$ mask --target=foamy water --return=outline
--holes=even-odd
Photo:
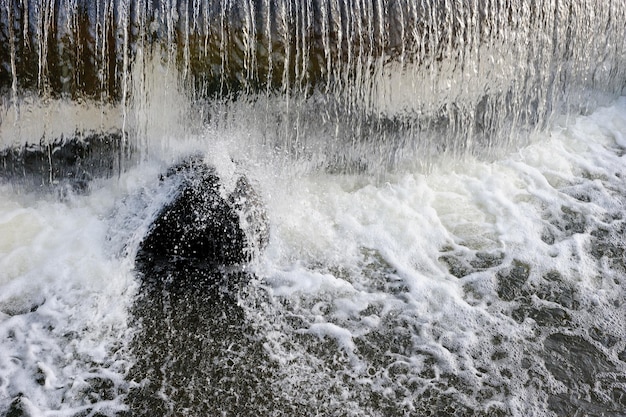
[[[0,221],[1,239],[0,296],[2,352],[0,363],[1,375],[0,394],[4,412],[16,396],[23,395],[27,410],[34,415],[44,415],[50,410],[68,410],[69,416],[85,403],[85,387],[95,380],[112,378],[116,385],[123,384],[123,371],[129,359],[116,353],[123,345],[128,304],[134,286],[128,260],[119,259],[106,251],[107,219],[115,199],[110,190],[101,190],[87,197],[60,201],[52,196],[16,195],[9,185],[3,185]],[[105,402],[111,399],[100,398]]]
[[[438,415],[456,410],[461,415],[492,413],[496,415],[564,415],[579,409],[619,416],[624,406],[624,356],[626,323],[624,283],[624,134],[626,127],[626,101],[622,99],[609,108],[567,122],[540,137],[533,144],[494,162],[471,160],[443,166],[428,175],[403,173],[376,185],[364,178],[314,174],[267,190],[273,222],[273,240],[260,271],[262,292],[267,292],[270,302],[260,313],[255,305],[247,314],[261,322],[274,356],[285,368],[286,396],[324,398],[317,405],[328,414],[380,415],[391,409],[395,415]],[[336,404],[328,402],[328,389],[336,390]],[[560,348],[580,353],[558,357]]]
[[[343,415],[482,415],[547,416],[573,414],[578,408],[592,415],[620,415],[626,406],[625,203],[626,98],[622,99],[589,115],[564,120],[548,132],[536,134],[529,145],[495,160],[472,158],[434,161],[432,172],[402,170],[385,174],[335,174],[286,166],[275,168],[270,159],[237,147],[237,133],[227,132],[224,142],[211,141],[213,130],[183,143],[184,152],[199,148],[218,168],[228,188],[239,173],[247,173],[267,203],[271,226],[270,247],[252,268],[257,276],[239,297],[243,323],[230,345],[207,360],[211,343],[193,344],[194,338],[213,340],[217,328],[209,324],[187,328],[209,333],[194,336],[179,328],[161,365],[165,370],[176,356],[197,355],[196,367],[182,371],[190,381],[164,380],[161,395],[169,414],[197,415],[206,410],[236,412],[235,403],[264,414]],[[18,406],[32,415],[113,414],[127,409],[129,395],[143,383],[128,376],[143,351],[132,344],[135,333],[144,331],[130,312],[139,286],[133,268],[135,246],[172,189],[158,185],[158,175],[165,165],[158,161],[146,162],[111,180],[98,180],[86,196],[24,191],[5,183],[0,192],[0,413]],[[221,400],[209,401],[210,392],[221,392],[216,369],[231,370],[236,377],[244,367],[256,380],[232,379]],[[233,389],[251,395],[231,403]]]

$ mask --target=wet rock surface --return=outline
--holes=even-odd
[[[171,168],[166,175],[180,177],[180,186],[173,200],[160,211],[140,245],[136,258],[137,269],[143,272],[155,268],[171,268],[178,269],[177,265],[198,262],[216,267],[235,264],[244,261],[244,252],[247,245],[245,234],[241,227],[238,214],[228,201],[221,196],[219,179],[214,169],[198,161],[193,160]]]
[[[164,286],[170,291],[179,286],[183,292],[187,284],[197,288],[217,276],[227,274],[227,271],[242,271],[245,264],[250,261],[267,245],[269,226],[263,202],[244,176],[240,177],[234,190],[225,198],[221,194],[221,182],[214,168],[196,158],[192,158],[169,169],[161,181],[174,176],[178,188],[171,200],[160,210],[140,244],[135,259],[136,270],[145,284]]]
[[[55,187],[66,187],[75,192],[84,192],[88,190],[91,181],[95,178],[109,178],[119,174],[126,167],[130,164],[132,150],[123,140],[122,134],[118,132],[112,133],[95,133],[77,134],[71,137],[61,137],[51,142],[27,143],[22,146],[6,148],[0,151],[0,181],[10,181],[16,187],[23,187],[27,190]]]
[[[198,159],[191,159],[169,169],[162,180],[178,176],[179,188],[171,202],[160,211],[139,247],[136,258],[136,269],[141,283],[132,312],[137,331],[130,347],[137,361],[128,376],[135,386],[128,394],[129,415],[215,415],[226,412],[232,415],[248,415],[277,406],[271,387],[273,369],[260,340],[247,322],[238,300],[248,281],[254,278],[245,267],[267,244],[268,221],[261,200],[245,178],[240,178],[233,192],[225,198],[220,193],[221,183],[214,169]]]

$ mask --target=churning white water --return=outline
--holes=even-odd
[[[207,151],[207,160],[224,153],[239,161],[237,165],[221,157],[214,161],[224,175],[242,169],[253,178],[267,204],[272,228],[270,246],[254,268],[256,276],[240,299],[252,337],[261,339],[264,363],[255,366],[276,369],[264,389],[281,400],[324,415],[436,415],[455,411],[458,415],[558,415],[580,407],[592,415],[620,415],[626,395],[626,347],[624,241],[626,98],[588,115],[565,120],[550,131],[538,134],[532,144],[493,161],[470,158],[452,163],[440,161],[430,173],[406,172],[378,176],[278,171],[223,144],[220,151]],[[133,270],[132,247],[144,232],[150,215],[165,198],[155,186],[159,164],[145,163],[111,180],[99,180],[89,195],[60,195],[22,192],[8,184],[3,185],[0,218],[0,333],[0,396],[5,412],[17,399],[29,415],[74,415],[81,410],[103,413],[125,410],[125,397],[136,382],[125,378],[135,359],[128,348],[134,329],[129,324],[129,311],[137,286]],[[189,348],[183,344],[170,346],[174,353]],[[169,400],[176,411],[176,395]]]
[[[403,173],[376,184],[361,176],[313,175],[277,181],[266,191],[273,222],[273,241],[259,269],[260,289],[270,298],[260,311],[257,304],[246,311],[262,323],[271,353],[284,369],[282,388],[295,398],[325,398],[329,389],[336,393],[336,404],[323,403],[322,414],[372,415],[450,415],[531,415],[565,415],[582,408],[591,415],[621,415],[623,409],[625,312],[624,307],[624,130],[626,126],[626,101],[622,100],[589,116],[577,118],[539,136],[537,142],[495,161],[470,160],[441,166],[429,174]],[[562,357],[552,343],[562,337],[582,345],[575,354],[577,347],[562,346]],[[570,399],[575,405],[562,407],[558,398]]]
[[[310,0],[64,1],[0,0],[0,415],[9,416],[491,416],[626,416],[626,117],[626,6],[622,1],[436,0],[383,2]],[[190,272],[182,289],[162,291],[143,282],[134,259],[157,214],[177,193],[178,180],[162,177],[169,167],[193,154],[216,168],[225,197],[245,175],[266,205],[270,226],[269,244],[257,259],[239,272],[242,284],[229,297],[206,292],[194,279],[233,271]]]
[[[59,410],[67,403],[74,412],[85,402],[83,390],[92,381],[113,379],[116,385],[123,381],[123,370],[128,358],[114,354],[124,343],[128,302],[134,286],[128,260],[118,259],[106,250],[107,223],[116,191],[110,189],[95,193],[88,198],[60,201],[52,197],[47,199],[40,196],[16,194],[8,184],[2,187],[1,254],[0,291],[2,348],[1,363],[1,394],[4,413],[14,398],[23,395],[27,411],[36,415],[43,415],[48,410]]]

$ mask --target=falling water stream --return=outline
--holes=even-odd
[[[339,0],[0,0],[0,415],[14,416],[622,416],[626,415],[626,5],[623,0]],[[199,155],[219,172],[225,196],[245,174],[264,201],[270,224],[269,245],[246,269],[253,279],[226,298],[210,296],[200,285],[169,292],[146,288],[135,268],[135,255],[156,214],[171,199],[175,185],[158,180],[166,169],[189,155]]]

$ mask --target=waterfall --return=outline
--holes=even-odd
[[[621,1],[445,0],[400,0],[391,2],[355,0],[211,0],[175,1],[111,0],[94,2],[83,0],[46,1],[3,0],[0,12],[0,89],[3,93],[2,117],[8,120],[11,107],[20,108],[29,97],[111,105],[138,106],[139,98],[152,92],[140,83],[153,72],[155,61],[176,78],[172,86],[212,122],[228,123],[236,112],[253,113],[266,137],[289,153],[331,164],[345,161],[388,168],[411,160],[427,161],[434,155],[486,154],[521,141],[519,133],[547,127],[555,114],[587,112],[624,90],[626,75],[625,35],[626,5]],[[117,128],[129,129],[132,110],[126,110]],[[150,138],[131,132],[129,136],[149,147]],[[26,137],[21,140],[38,141],[41,137]]]

